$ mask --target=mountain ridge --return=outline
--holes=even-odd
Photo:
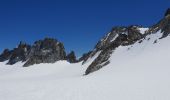
[[[83,66],[90,58],[92,58],[95,54],[100,53],[88,67],[85,73],[85,75],[87,75],[102,68],[110,63],[110,58],[113,53],[116,49],[117,47],[122,46],[129,46],[135,44],[136,42],[141,43],[145,40],[150,40],[150,38],[145,38],[148,36],[152,34],[157,34],[157,32],[161,30],[162,36],[155,40],[154,43],[157,43],[159,39],[162,39],[167,37],[170,33],[170,9],[167,9],[166,13],[165,11],[165,16],[156,24],[148,28],[144,28],[144,27],[138,25],[122,26],[117,26],[113,27],[111,31],[107,34],[100,40],[98,42],[95,46],[93,50],[86,53],[79,59],[76,58],[73,50],[70,54],[66,54],[66,52],[63,43],[62,43],[55,39],[51,38],[45,38],[44,40],[40,40],[36,41],[33,45],[29,45],[25,43],[20,42],[20,43],[17,48],[15,48],[12,50],[5,49],[1,55],[0,56],[0,62],[3,62],[8,60],[10,60],[6,63],[12,65],[20,61],[25,62],[24,67],[27,67],[35,64],[46,63],[54,63],[57,61],[62,60],[66,60],[71,63],[83,62],[82,63]]]

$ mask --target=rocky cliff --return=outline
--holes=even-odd
[[[71,63],[82,62],[82,64],[86,64],[87,61],[98,54],[97,56],[88,67],[85,73],[87,75],[91,73],[100,69],[110,63],[110,57],[119,46],[128,46],[132,45],[136,43],[141,43],[145,40],[149,40],[149,38],[145,38],[151,34],[155,34],[160,31],[161,35],[158,39],[163,39],[163,38],[167,37],[170,33],[170,9],[167,9],[167,10],[164,17],[156,24],[148,28],[144,28],[144,27],[138,25],[124,26],[119,26],[113,27],[109,33],[105,35],[102,39],[98,41],[93,50],[86,53],[79,59],[77,61],[74,51],[71,52],[67,55],[65,51],[64,44],[55,39],[50,38],[46,38],[43,40],[36,41],[33,45],[29,45],[25,43],[21,42],[20,43],[17,48],[12,49],[14,50],[5,49],[1,55],[0,56],[0,62],[9,61],[6,63],[11,65],[16,63],[20,61],[25,62],[24,67],[27,67],[34,64],[47,63],[53,63],[60,60],[66,60]],[[156,43],[157,39],[156,39],[154,43]]]
[[[67,56],[66,58],[68,62],[73,63],[74,63],[78,62],[75,55],[74,51],[71,51]]]
[[[94,55],[98,52],[100,51],[101,52],[97,58],[93,61],[86,71],[86,75],[97,70],[98,70],[104,66],[108,64],[109,64],[110,61],[109,60],[110,56],[114,51],[117,47],[121,46],[125,46],[134,44],[137,41],[143,38],[143,33],[139,31],[141,27],[133,25],[134,26],[122,27],[115,27],[103,38],[97,43],[94,49],[91,53],[89,57]],[[83,61],[86,62],[86,61],[87,60]]]
[[[83,63],[84,63],[94,55],[98,52],[100,51],[101,52],[95,60],[90,64],[85,73],[86,75],[93,72],[98,70],[105,66],[106,65],[110,63],[109,59],[111,54],[115,51],[117,47],[122,46],[127,46],[132,45],[137,42],[140,43],[145,39],[146,39],[147,36],[151,34],[155,34],[159,31],[161,31],[162,35],[159,39],[161,39],[167,37],[170,33],[170,9],[168,9],[165,14],[165,15],[162,20],[161,20],[156,24],[152,26],[149,28],[144,28],[140,26],[136,25],[134,25],[126,27],[113,27],[113,29],[103,38],[97,43],[94,49],[86,58]],[[154,43],[156,43],[157,40],[156,39]]]
[[[9,61],[6,63],[12,65],[20,61],[24,62],[25,64],[22,66],[27,67],[34,64],[47,63],[55,63],[56,61],[63,60],[67,60],[71,63],[73,63],[77,62],[76,57],[73,51],[67,56],[65,50],[63,43],[62,43],[55,39],[49,38],[45,38],[44,40],[40,40],[35,42],[33,45],[29,45],[25,43],[21,42],[20,43],[17,48],[12,49],[14,50],[5,49],[1,55],[0,56],[0,62]]]
[[[35,42],[31,48],[31,49],[28,56],[27,57],[27,61],[24,65],[24,67],[26,67],[34,64],[47,63],[53,63],[59,60],[64,60],[66,59],[66,55],[64,45],[60,42],[55,39],[47,38],[43,39],[45,40],[40,40]]]
[[[7,64],[11,65],[16,63],[20,61],[26,61],[26,59],[28,55],[31,48],[31,46],[25,43],[21,42],[20,43],[17,48],[12,49],[14,50],[5,49],[4,51],[0,56],[0,61],[2,62],[8,60]]]

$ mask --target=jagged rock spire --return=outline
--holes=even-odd
[[[12,53],[11,54],[11,55],[7,64],[10,64],[11,65],[16,63],[20,61],[26,61],[26,59],[30,50],[31,46],[23,42],[20,42],[17,48],[14,48]]]
[[[66,59],[66,55],[64,45],[60,42],[55,39],[51,38],[45,38],[44,40],[40,40],[35,42],[33,45],[27,58],[27,62],[24,65],[24,67],[27,67],[34,64],[47,63],[54,63],[59,60],[64,60]]]
[[[77,62],[76,57],[74,51],[71,51],[67,56],[67,61],[71,63],[76,63]]]
[[[100,53],[96,59],[90,64],[85,73],[85,75],[86,75],[93,72],[98,70],[102,68],[104,66],[110,63],[109,59],[111,54],[112,54],[113,50],[114,50],[118,47],[121,46],[125,46],[134,44],[136,41],[140,40],[143,36],[139,29],[140,28],[142,27],[137,25],[136,25],[133,25],[125,27],[123,26],[117,26],[112,28],[111,32],[110,32],[103,38],[99,41],[92,52],[89,56],[89,58],[93,55],[97,53],[97,52],[101,52]]]
[[[11,57],[13,51],[8,49],[5,49],[1,55],[0,56],[0,62],[3,62],[7,60]]]
[[[170,8],[168,8],[165,14],[165,16],[168,16],[170,13]]]
[[[25,61],[24,67],[27,67],[34,64],[47,63],[53,63],[59,60],[66,60],[66,55],[64,45],[62,43],[55,39],[50,38],[46,38],[43,40],[39,40],[35,42],[32,46],[27,44],[26,43],[21,41],[17,47],[12,50],[5,49],[3,53],[0,56],[0,62],[5,62],[3,61],[10,60],[6,63],[12,65],[20,61],[24,62]]]

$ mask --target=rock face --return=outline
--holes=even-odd
[[[11,56],[13,51],[12,50],[10,51],[9,49],[5,49],[1,55],[0,56],[0,62],[3,62],[10,59]]]
[[[165,17],[169,15],[170,13],[170,8],[168,8],[165,14]]]
[[[86,75],[95,71],[96,71],[100,69],[104,66],[108,64],[109,64],[109,60],[111,53],[112,55],[113,50],[115,50],[119,45],[124,46],[133,44],[138,40],[140,40],[143,36],[140,32],[139,27],[137,26],[130,26],[128,27],[114,27],[111,31],[110,33],[109,33],[102,39],[98,42],[93,51],[90,55],[89,57],[94,55],[98,52],[101,51],[101,53],[99,55],[91,64],[87,69],[85,73]]]
[[[162,35],[162,37],[160,39],[167,37],[169,34],[170,36],[170,9],[168,9],[165,14],[165,17],[156,24],[151,27],[143,33],[140,29],[143,28],[139,26],[135,26],[123,27],[114,27],[111,31],[111,32],[107,34],[104,38],[99,41],[92,52],[91,52],[87,58],[87,59],[91,57],[93,55],[100,51],[102,52],[99,55],[91,64],[87,69],[85,73],[86,75],[93,72],[98,70],[102,68],[104,66],[108,64],[109,64],[109,60],[110,56],[114,51],[117,47],[122,46],[126,46],[131,45],[138,41],[140,44],[144,38],[145,40],[145,37],[151,34],[154,34],[158,32],[159,31],[161,31]],[[157,41],[156,39],[154,43],[158,42]],[[86,62],[86,59],[83,61]]]
[[[78,61],[79,62],[83,61],[84,62],[88,59],[92,52],[92,51],[87,52],[89,53],[85,53],[82,55],[83,56],[79,58]]]
[[[27,62],[24,65],[24,67],[27,67],[34,64],[47,63],[53,63],[59,60],[64,60],[66,59],[66,55],[65,50],[63,44],[56,40],[55,39],[45,38],[44,40],[40,40],[35,42],[31,49],[29,54],[27,58]]]
[[[133,44],[137,42],[141,43],[143,39],[145,39],[147,35],[158,33],[156,32],[160,31],[162,36],[161,35],[160,39],[167,37],[170,33],[170,7],[166,12],[164,18],[154,25],[148,29],[147,30],[143,30],[144,28],[140,26],[135,25],[127,26],[129,27],[121,26],[113,27],[111,31],[98,42],[95,47],[94,50],[90,51],[89,52],[84,54],[80,59],[76,60],[76,57],[74,52],[73,51],[66,56],[66,53],[63,44],[55,39],[47,38],[46,39],[37,41],[31,46],[21,42],[18,47],[12,50],[5,49],[1,55],[0,56],[0,62],[4,61],[9,60],[7,64],[14,64],[17,62],[21,61],[25,61],[24,67],[27,67],[34,64],[47,63],[53,63],[59,60],[66,60],[70,62],[70,63],[74,63],[82,61],[82,64],[84,64],[88,61],[95,56],[94,60],[92,62],[88,67],[85,73],[87,75],[91,73],[100,69],[110,63],[109,59],[110,59],[111,54],[120,46],[128,46]],[[154,43],[158,43],[156,39]],[[98,56],[96,58],[95,54],[96,55]]]
[[[77,62],[76,57],[74,51],[71,51],[67,56],[67,61],[71,63],[76,63]]]
[[[167,16],[165,17],[156,24],[151,27],[148,32],[147,35],[150,34],[155,33],[160,30],[161,30],[161,31],[163,34],[161,38],[163,38],[167,37],[170,33],[170,16]]]
[[[112,49],[110,48],[106,48],[108,49],[103,50],[100,54],[90,65],[87,69],[85,73],[85,75],[87,75],[102,68],[104,66],[110,63],[109,59],[111,54],[112,54]]]
[[[32,46],[22,42],[21,41],[17,48],[15,48],[12,50],[5,49],[1,55],[0,56],[0,62],[5,62],[3,61],[10,60],[7,63],[7,64],[12,65],[20,61],[25,62],[24,67],[27,67],[34,64],[47,63],[53,63],[59,60],[66,60],[66,55],[65,50],[63,44],[55,39],[49,38],[45,38],[44,40],[40,40],[35,42]],[[76,59],[74,58],[70,60],[73,61]]]
[[[26,61],[26,57],[27,57],[31,47],[32,46],[28,45],[25,43],[20,42],[20,43],[17,48],[14,49],[9,59],[9,61],[10,62],[6,63],[11,65],[16,63],[20,61],[23,61],[21,62]]]
[[[3,61],[10,60],[6,63],[10,65],[11,65],[16,63],[20,61],[26,61],[26,57],[27,57],[30,50],[31,46],[25,43],[20,42],[20,43],[17,48],[15,48],[12,50],[5,49],[4,51],[0,56],[0,62],[5,62]]]
[[[132,26],[134,25],[127,27],[114,27],[111,31],[110,33],[109,33],[102,39],[98,42],[95,48],[100,50],[104,49],[108,47],[112,44],[115,43],[113,44],[122,45],[128,45],[132,44],[136,42],[136,40],[138,40],[142,38],[142,34],[140,33],[139,28],[138,26]]]

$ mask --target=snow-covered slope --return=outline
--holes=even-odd
[[[159,39],[162,34],[160,31],[155,34],[148,35],[141,43],[136,42],[135,44],[128,46],[119,46],[112,54],[110,58],[111,63],[98,71],[90,74],[91,75],[84,76],[85,71],[89,65],[95,58],[88,59],[88,62],[83,65],[81,63],[71,64],[65,61],[60,61],[53,64],[42,64],[36,65],[26,68],[22,67],[23,63],[18,63],[11,66],[0,63],[0,100],[170,100],[170,66],[169,62],[170,56],[170,46],[169,44],[170,40],[169,36],[163,39]],[[95,57],[100,53],[96,53],[98,54],[93,57]]]
[[[170,22],[169,9],[162,20],[156,24],[149,28],[144,28],[136,26],[120,27],[114,27],[111,32],[98,42],[93,51],[86,54],[82,58],[79,63],[75,63],[71,64],[66,61],[62,61],[54,60],[58,62],[51,64],[44,64],[47,62],[40,62],[41,64],[31,66],[26,68],[22,67],[25,63],[23,62],[17,62],[26,60],[17,60],[16,64],[12,65],[5,65],[8,61],[11,56],[11,52],[6,49],[4,53],[1,57],[1,61],[7,61],[5,62],[0,62],[0,100],[170,100],[170,62],[169,64],[170,56],[170,35]],[[16,53],[20,55],[20,49],[23,50],[21,47]],[[53,56],[49,59],[53,60]],[[50,49],[54,46],[47,48]],[[65,53],[63,57],[65,58]],[[40,56],[42,55],[40,52]]]

